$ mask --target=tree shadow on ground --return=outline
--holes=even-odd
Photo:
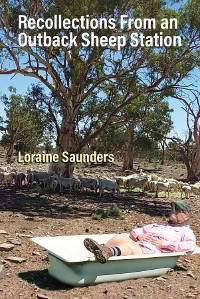
[[[114,197],[109,193],[105,193],[101,198],[93,192],[85,192],[81,193],[75,192],[71,194],[67,193],[61,195],[59,194],[44,194],[40,195],[36,193],[31,193],[31,191],[25,189],[19,190],[15,188],[5,188],[0,190],[1,194],[0,201],[0,211],[9,211],[15,213],[20,213],[30,217],[39,216],[49,218],[62,219],[90,217],[94,210],[100,208],[106,208],[115,203],[120,208],[125,211],[131,212],[132,211],[140,213],[144,213],[151,216],[168,216],[170,209],[169,200],[165,198],[155,198],[141,192],[135,192],[122,194],[118,197]]]
[[[179,271],[187,272],[189,270],[187,269],[186,268],[182,266],[176,265],[174,269],[174,271],[178,272]]]
[[[47,269],[43,269],[45,270],[38,270],[23,272],[19,273],[18,276],[23,280],[24,280],[30,284],[35,284],[38,288],[46,290],[54,291],[61,290],[66,290],[71,289],[71,287],[61,283],[52,278],[49,274]]]

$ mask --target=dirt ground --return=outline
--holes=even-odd
[[[169,200],[164,197],[155,198],[154,194],[148,195],[140,192],[122,193],[119,198],[115,199],[109,194],[105,194],[101,199],[94,196],[93,192],[76,193],[59,195],[60,194],[43,194],[33,193],[24,186],[21,190],[13,186],[8,188],[0,187],[0,243],[8,242],[12,239],[19,240],[21,244],[16,245],[10,252],[0,251],[0,262],[4,264],[6,275],[0,281],[0,299],[9,299],[49,298],[58,299],[68,298],[75,299],[107,299],[115,298],[124,299],[135,298],[140,299],[149,298],[176,299],[183,298],[200,298],[200,260],[198,255],[183,256],[179,260],[175,269],[171,270],[163,277],[132,280],[120,282],[106,283],[85,287],[70,287],[59,283],[51,278],[48,273],[48,265],[47,253],[44,249],[32,242],[31,237],[82,234],[93,234],[129,232],[133,227],[160,221],[169,213]],[[99,207],[107,207],[115,202],[123,210],[124,220],[110,218],[98,220],[92,220],[91,213]],[[147,170],[163,176],[184,179],[185,175],[184,166],[168,166],[162,167],[158,166]],[[191,226],[196,235],[198,244],[200,245],[199,219],[200,215],[200,200],[194,196],[188,200],[193,210]],[[87,173],[103,173],[111,177],[116,173],[119,174],[119,168],[114,169],[88,168]],[[6,259],[10,256],[24,257],[25,262],[15,263]]]

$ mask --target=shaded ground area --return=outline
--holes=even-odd
[[[0,230],[5,230],[8,234],[0,234],[0,243],[6,242],[11,238],[19,239],[22,245],[16,245],[11,252],[0,252],[0,259],[6,267],[6,275],[0,282],[0,299],[23,298],[37,298],[41,295],[45,295],[55,299],[69,298],[73,299],[130,298],[168,298],[200,298],[200,260],[198,255],[181,257],[176,268],[160,278],[140,279],[115,283],[106,283],[94,286],[74,288],[68,287],[57,282],[50,277],[47,271],[48,267],[47,252],[32,242],[30,237],[81,234],[129,232],[133,227],[160,221],[166,218],[169,212],[169,201],[165,198],[155,198],[154,194],[150,195],[137,192],[125,193],[114,199],[110,194],[106,194],[101,198],[97,197],[91,192],[67,194],[62,195],[56,194],[46,194],[40,195],[31,192],[25,188],[18,190],[13,187],[7,188],[0,187]],[[115,202],[123,210],[124,220],[108,218],[99,220],[92,220],[91,213],[98,208],[108,207]],[[198,198],[192,197],[189,201],[193,211],[191,225],[197,237],[198,244],[200,245],[199,221],[200,215],[200,202]],[[6,260],[10,255],[26,258],[24,263],[13,263]],[[183,172],[177,171],[177,176]]]

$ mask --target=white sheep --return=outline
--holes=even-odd
[[[150,175],[148,175],[146,176],[147,180],[145,184],[143,189],[145,190],[143,191],[147,191],[151,190],[151,184],[152,176]]]
[[[51,178],[53,178],[57,180],[60,190],[60,194],[63,190],[63,188],[68,189],[69,189],[70,194],[71,193],[73,186],[73,182],[74,184],[73,178],[67,178],[59,176],[56,174],[52,175]]]
[[[169,197],[169,186],[170,186],[169,182],[164,182],[158,181],[156,184],[156,192],[155,197],[158,197],[158,194],[160,191],[164,191],[165,192],[165,196],[166,198],[166,193],[168,193],[168,199]]]
[[[81,190],[82,192],[84,188],[91,189],[89,190],[93,190],[95,191],[95,195],[96,193],[97,195],[98,183],[97,179],[89,178],[87,178],[79,177],[79,179],[81,183]]]
[[[150,183],[150,191],[155,192],[156,192],[156,185],[158,181],[154,180],[153,179]]]
[[[169,182],[169,190],[171,190],[175,191],[175,192],[179,190],[180,188],[179,182],[175,179],[170,178],[170,179],[165,180],[168,182]]]
[[[26,176],[25,173],[21,172],[20,173],[16,173],[15,178],[15,185],[21,187],[23,182],[24,182],[25,185]]]
[[[185,198],[190,198],[190,193],[191,195],[192,190],[191,186],[187,184],[188,185],[183,185],[181,188],[181,197],[182,199],[182,194],[185,193]]]
[[[30,184],[31,186],[34,181],[34,172],[31,171],[27,171],[27,177],[26,175],[27,183],[28,187]]]
[[[76,178],[72,178],[73,184],[73,189],[76,191],[81,190],[81,186],[82,188],[81,183],[80,179]]]
[[[128,177],[127,184],[128,188],[131,189],[137,188],[137,187],[142,189],[144,191],[145,186],[148,181],[148,178],[146,177],[130,177],[129,179]]]
[[[46,172],[41,172],[43,171],[39,172],[37,171],[36,171],[29,172],[33,175],[32,176],[33,181],[34,181],[40,184],[43,184],[43,188],[47,188],[48,181],[51,175],[50,173]]]
[[[189,186],[190,186],[189,183],[181,181],[179,181],[179,191],[182,192],[182,186],[186,185]]]
[[[127,184],[128,176],[117,176],[115,179],[119,187],[123,187],[126,188],[127,186]]]
[[[199,196],[200,192],[200,183],[198,182],[194,184],[189,185],[191,186],[191,192],[195,195]]]
[[[11,187],[11,185],[15,179],[16,175],[16,173],[12,172],[7,173],[9,172],[4,172],[4,177],[3,182],[6,186],[10,185]]]
[[[117,197],[119,195],[120,191],[119,187],[116,181],[114,181],[106,179],[99,179],[99,194],[100,198],[101,196],[104,192],[104,190],[111,191],[113,192],[113,196],[115,196],[117,193]]]
[[[54,177],[50,177],[47,182],[47,189],[48,189],[54,192],[56,191],[56,187],[58,186],[58,182],[56,178]]]

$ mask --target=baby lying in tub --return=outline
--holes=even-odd
[[[147,225],[141,228],[137,228],[132,230],[129,236],[126,234],[117,234],[105,244],[99,244],[94,240],[90,238],[86,238],[84,241],[84,246],[95,255],[96,260],[104,264],[110,257],[114,256],[152,253],[169,252],[191,252],[195,250],[196,246],[196,239],[194,234],[189,225],[189,219],[191,215],[191,211],[189,206],[186,202],[180,201],[173,201],[171,204],[171,210],[168,221],[157,224],[153,224]]]

